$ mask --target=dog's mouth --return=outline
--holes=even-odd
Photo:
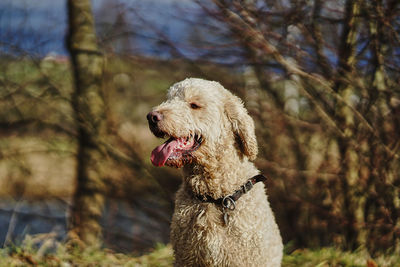
[[[180,138],[171,137],[164,143],[153,150],[151,154],[151,162],[156,166],[160,167],[165,165],[178,168],[184,165],[192,162],[193,158],[192,153],[198,149],[201,145],[203,141],[202,135],[190,135],[186,137],[178,137]]]

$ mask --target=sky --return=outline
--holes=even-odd
[[[64,1],[58,1],[42,0],[38,1],[16,0],[2,0],[0,3],[0,39],[2,51],[13,53],[30,53],[45,54],[51,51],[62,53],[65,52],[63,40],[63,36],[66,30],[66,18],[65,5]]]
[[[62,54],[68,54],[64,42],[64,38],[67,31],[67,16],[66,1],[60,0],[0,0],[0,51],[7,53],[18,54],[22,54],[27,53],[42,56],[49,53]],[[133,17],[133,12],[127,12],[126,19],[133,29],[140,29],[140,32],[136,32],[136,44],[137,52],[147,54],[154,53],[156,32],[161,32],[173,41],[179,41],[188,31],[186,23],[181,20],[174,15],[177,7],[184,9],[190,9],[194,10],[195,6],[192,1],[184,0],[148,0],[144,1],[136,0],[120,0],[118,3],[122,5],[124,10],[135,9],[140,19]],[[112,6],[113,8],[118,1],[102,0],[92,0],[93,11],[96,19],[96,23],[104,24],[109,16],[115,16],[115,11],[108,12],[107,7]]]

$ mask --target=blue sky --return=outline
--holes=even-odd
[[[3,51],[16,53],[19,50],[30,52],[41,54],[52,51],[60,52],[64,52],[63,36],[66,30],[66,14],[64,1],[56,1],[44,0],[38,1],[16,0],[2,0],[0,3],[0,40],[2,45]]]
[[[67,20],[66,1],[58,0],[1,0],[0,5],[0,36],[1,50],[10,53],[28,53],[42,55],[52,52],[63,54],[67,53],[64,43],[64,37],[67,30]],[[126,9],[134,8],[143,19],[140,21],[136,18],[132,17],[132,13],[127,12],[126,18],[133,29],[140,29],[139,37],[136,36],[138,49],[143,53],[151,53],[152,39],[156,37],[154,30],[161,31],[165,34],[173,41],[178,41],[188,32],[187,25],[175,16],[177,5],[181,8],[195,10],[196,6],[192,1],[184,0],[148,0],[144,1],[136,0],[122,0],[118,1],[92,0],[93,9],[97,22],[104,20],[104,5],[108,4],[112,6],[116,3],[122,4]]]

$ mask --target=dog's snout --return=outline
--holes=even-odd
[[[152,111],[147,114],[147,119],[149,122],[150,123],[155,124],[162,120],[163,119],[163,115],[159,112],[155,111]]]

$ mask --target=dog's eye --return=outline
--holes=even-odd
[[[198,104],[194,103],[190,103],[190,107],[193,109],[197,109],[201,108]]]

